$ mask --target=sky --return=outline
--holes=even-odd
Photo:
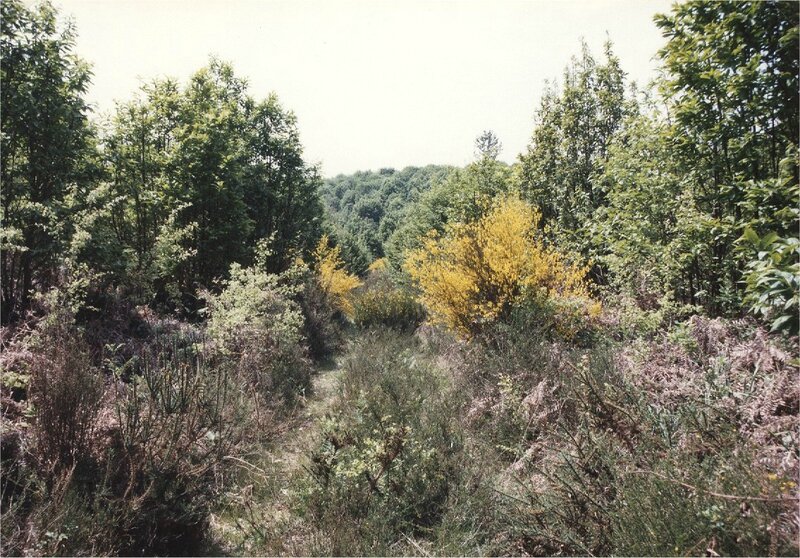
[[[665,43],[652,20],[654,14],[668,12],[671,2],[663,0],[465,0],[400,0],[53,0],[63,16],[71,17],[78,31],[75,53],[92,64],[94,77],[87,98],[99,115],[112,112],[116,101],[128,101],[141,85],[157,77],[173,77],[185,82],[191,74],[208,63],[210,55],[232,63],[236,74],[247,79],[251,96],[260,99],[275,91],[283,106],[296,113],[306,161],[320,165],[323,176],[387,167],[434,164],[465,165],[474,158],[474,139],[484,130],[493,130],[503,144],[501,159],[512,163],[525,148],[532,133],[536,108],[547,80],[558,80],[583,39],[599,59],[605,39],[610,38],[624,70],[639,84],[645,84],[655,77],[657,51]]]

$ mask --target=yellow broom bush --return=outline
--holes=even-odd
[[[330,296],[336,307],[349,317],[353,316],[353,307],[350,298],[350,293],[362,284],[358,278],[345,270],[338,246],[330,247],[328,235],[323,235],[316,248],[314,254],[318,282],[325,293]]]
[[[589,267],[572,264],[554,249],[546,247],[536,233],[540,215],[538,211],[514,196],[504,196],[496,201],[484,216],[473,222],[452,224],[441,237],[432,232],[420,248],[407,254],[404,267],[421,291],[420,299],[434,322],[443,324],[466,338],[480,330],[482,324],[493,321],[508,312],[516,303],[538,297],[567,302],[573,307],[578,301],[590,316],[599,312],[599,304],[591,302],[585,277]]]

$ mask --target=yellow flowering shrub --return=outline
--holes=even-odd
[[[387,262],[385,258],[379,258],[372,262],[368,267],[368,271],[373,272],[382,272],[386,270],[387,266]]]
[[[339,246],[330,247],[328,235],[323,235],[314,252],[318,282],[325,293],[332,298],[334,304],[346,315],[352,318],[353,308],[349,293],[362,284],[356,276],[349,273],[344,269],[344,264],[341,258]]]
[[[598,313],[599,305],[591,302],[585,278],[589,267],[571,264],[558,252],[545,246],[536,233],[540,213],[515,196],[506,196],[497,200],[484,216],[473,222],[450,225],[441,237],[432,232],[420,248],[407,254],[404,267],[421,290],[421,300],[434,322],[441,323],[467,338],[480,329],[481,324],[493,321],[510,310],[514,304],[528,297],[543,297],[550,300],[574,303],[579,300],[589,314]]]

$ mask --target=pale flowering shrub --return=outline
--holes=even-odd
[[[224,365],[233,365],[254,391],[259,404],[271,405],[290,402],[310,389],[311,365],[305,346],[303,309],[298,299],[303,289],[304,266],[298,264],[281,274],[269,274],[256,267],[244,268],[234,263],[224,289],[218,294],[205,293],[208,318],[207,331],[213,342],[216,358]]]

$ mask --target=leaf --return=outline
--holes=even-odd
[[[754,244],[759,244],[759,237],[757,233],[753,229],[748,226],[745,229],[743,234],[741,238],[745,241]]]
[[[789,314],[791,315],[785,315],[781,316],[772,322],[772,326],[770,331],[773,332],[779,331],[782,327],[796,316]]]

